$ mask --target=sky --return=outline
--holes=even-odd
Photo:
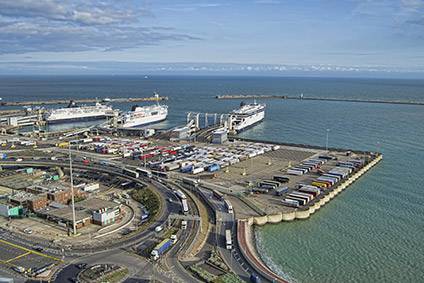
[[[0,0],[0,74],[27,73],[124,73],[159,72],[168,73],[258,73],[279,75],[304,74],[376,75],[405,76],[410,75],[424,78],[424,0],[246,0],[240,1],[224,0],[169,0],[118,0],[85,1],[25,0]]]

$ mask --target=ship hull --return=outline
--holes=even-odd
[[[76,122],[97,121],[105,120],[112,116],[92,116],[90,117],[77,117],[58,119],[50,120],[46,120],[47,124],[59,124]]]
[[[138,121],[133,121],[124,123],[121,127],[124,128],[143,127],[149,125],[155,124],[163,121],[167,119],[167,114],[163,114],[161,115],[157,115],[157,117],[153,118],[149,117],[149,119],[141,119]]]
[[[265,113],[266,112],[262,111],[246,118],[247,120],[242,123],[241,125],[237,125],[234,129],[235,132],[238,133],[242,132],[251,128],[255,126],[263,121],[265,117]]]

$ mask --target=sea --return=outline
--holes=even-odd
[[[240,136],[274,141],[325,146],[327,128],[329,132],[329,146],[360,150],[379,151],[384,154],[384,160],[307,220],[279,223],[255,228],[256,243],[260,256],[276,272],[291,282],[424,282],[424,106],[388,104],[293,100],[263,100],[267,105],[265,121]],[[239,100],[217,100],[216,95],[229,94],[286,95],[312,97],[352,98],[424,101],[424,80],[388,79],[265,77],[175,76],[30,76],[20,77],[6,76],[0,78],[0,96],[2,101],[95,98],[151,96],[154,91],[169,98],[169,120],[156,126],[160,128],[170,128],[184,123],[188,112],[225,113],[239,106]],[[129,110],[133,104],[123,103],[113,105],[124,111]]]

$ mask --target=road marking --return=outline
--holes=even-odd
[[[4,263],[10,263],[10,262],[18,259],[31,254],[31,252],[29,251],[13,258],[9,259],[5,261],[2,262]]]
[[[11,242],[6,241],[2,239],[0,239],[0,243],[2,243],[27,252],[43,257],[52,259],[56,261],[62,262],[62,260],[60,259],[46,254],[33,250],[27,248],[13,243]]]

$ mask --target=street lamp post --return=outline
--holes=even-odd
[[[328,151],[328,147],[329,133],[330,129],[326,129],[326,151]]]
[[[75,217],[76,219],[75,211],[75,207],[74,188],[73,177],[72,164],[71,145],[69,142],[69,162],[70,174],[71,192],[71,198],[72,214],[72,218],[73,234],[76,235],[76,228]]]

